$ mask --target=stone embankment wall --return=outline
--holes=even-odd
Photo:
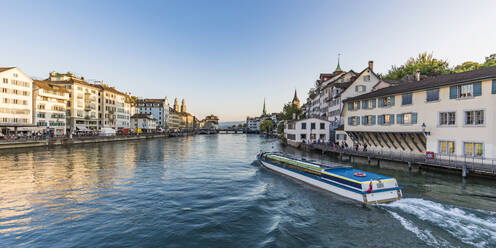
[[[108,136],[86,137],[79,137],[71,139],[69,138],[60,138],[37,140],[20,141],[8,142],[0,142],[0,150],[9,149],[21,148],[40,147],[47,146],[45,147],[59,146],[63,146],[77,144],[97,143],[108,142],[124,141],[133,140],[141,140],[159,138],[165,138],[173,136],[182,136],[193,135],[191,134],[156,134],[152,135],[128,136]]]

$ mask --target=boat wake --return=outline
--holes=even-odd
[[[481,211],[469,209],[464,209],[453,206],[445,205],[431,201],[415,198],[406,198],[395,202],[381,205],[392,215],[392,217],[398,220],[404,228],[414,233],[420,239],[431,246],[438,247],[446,247],[455,245],[448,240],[457,240],[463,243],[477,247],[492,247],[496,246],[496,216],[494,212]],[[446,235],[442,235],[443,237],[431,235],[434,229],[446,232]]]

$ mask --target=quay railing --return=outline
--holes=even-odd
[[[475,171],[482,174],[496,175],[496,159],[490,158],[466,156],[462,156],[447,154],[433,153],[432,158],[427,158],[425,154],[397,151],[377,149],[369,150],[358,149],[347,147],[349,148],[333,147],[332,145],[320,143],[321,144],[312,144],[310,145],[313,149],[347,155],[362,157],[373,159],[381,159],[393,161],[431,166],[436,167],[442,167],[452,169]]]

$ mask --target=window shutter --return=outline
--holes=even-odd
[[[358,116],[354,118],[357,118],[357,122],[356,120],[357,125],[360,125],[360,117]]]
[[[400,124],[404,124],[403,121],[403,114],[398,114],[396,115],[397,121],[397,123]]]
[[[394,124],[395,123],[394,120],[395,119],[394,116],[395,118],[394,114],[391,114],[390,117],[390,121],[391,123],[389,124]]]
[[[383,107],[384,105],[384,99],[383,98],[379,98],[378,101],[378,105],[379,107]]]
[[[366,125],[366,116],[362,116],[362,125]]]
[[[376,117],[374,114],[371,119],[371,125],[375,125],[376,123]]]
[[[375,108],[376,106],[376,99],[369,100],[371,101],[371,108]],[[494,80],[493,83],[493,85],[495,81],[496,83],[496,80]]]
[[[394,106],[395,104],[395,96],[391,96],[391,106]]]
[[[456,99],[457,97],[457,86],[451,86],[450,89],[450,99]]]
[[[481,86],[481,82],[475,82],[477,83],[473,83],[473,86],[474,96],[481,96],[482,92]]]
[[[412,123],[415,124],[417,123],[417,113],[412,113]]]
[[[365,100],[363,100],[362,103],[362,109],[367,109],[367,105],[366,107],[367,104],[367,101]]]
[[[348,125],[352,125],[353,121],[352,122],[352,117],[348,117]]]
[[[379,115],[378,118],[378,124],[380,125],[384,124],[384,115]]]
[[[358,111],[360,108],[360,101],[358,101],[357,108]]]
[[[349,111],[353,110],[353,103],[352,102],[348,102],[348,110],[351,110]]]
[[[496,94],[496,80],[493,80],[492,83],[492,94]]]

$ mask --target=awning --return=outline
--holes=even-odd
[[[76,126],[76,130],[79,131],[86,131],[84,132],[93,131],[83,126]]]

